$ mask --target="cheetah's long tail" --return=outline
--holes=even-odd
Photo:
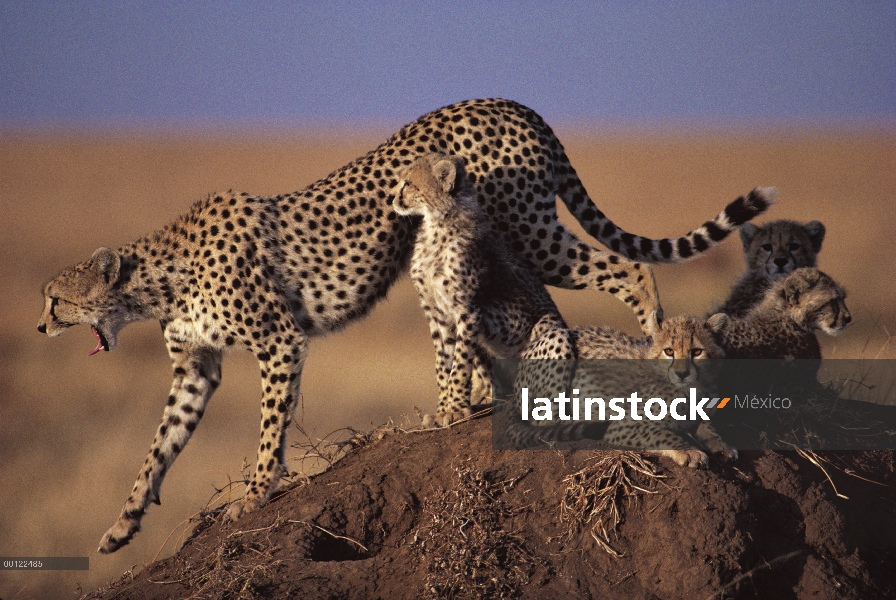
[[[597,208],[588,196],[576,175],[573,171],[567,175],[567,184],[561,187],[558,194],[574,216],[589,234],[614,251],[630,259],[650,263],[678,263],[698,256],[715,246],[743,224],[766,211],[775,201],[777,193],[776,188],[757,188],[731,202],[714,218],[704,223],[699,227],[678,238],[652,239],[629,233],[618,227]]]

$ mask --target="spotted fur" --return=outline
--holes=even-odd
[[[429,323],[436,351],[440,398],[436,416],[425,415],[424,426],[445,425],[469,415],[473,372],[476,367],[482,379],[488,378],[490,358],[555,359],[550,362],[533,361],[532,368],[543,367],[538,374],[530,373],[531,377],[549,387],[567,385],[571,363],[575,358],[575,343],[557,308],[539,278],[491,232],[486,216],[476,201],[476,194],[465,170],[465,158],[435,153],[417,158],[402,177],[394,192],[393,208],[399,215],[422,217],[411,261],[411,275]]]
[[[737,319],[721,312],[707,319],[718,342],[732,359],[778,359],[755,362],[751,360],[726,363],[719,374],[728,389],[749,390],[761,396],[773,395],[792,398],[804,398],[819,391],[817,375],[821,365],[821,348],[815,333],[818,329],[830,335],[839,335],[852,319],[844,301],[847,293],[832,278],[814,268],[799,268],[785,277],[774,282],[766,292],[760,303],[743,317]]]
[[[820,330],[830,335],[838,336],[851,321],[851,316],[845,304],[846,291],[829,276],[815,268],[799,268],[785,278],[777,280],[765,294],[761,302],[745,316],[739,319],[723,313],[719,313],[710,317],[708,323],[715,333],[717,341],[724,348],[728,358],[799,359],[821,359],[821,350],[814,331]]]
[[[643,399],[658,397],[668,400],[687,395],[691,387],[698,388],[703,397],[713,393],[718,360],[724,357],[724,352],[715,342],[712,331],[704,320],[688,316],[677,316],[666,320],[654,338],[636,338],[610,328],[583,328],[575,330],[579,360],[571,385],[575,397],[585,397],[596,393],[606,398],[630,396],[634,384]],[[737,451],[724,442],[709,422],[681,422],[668,418],[661,421],[634,421],[627,417],[623,421],[601,422],[583,422],[536,427],[516,419],[508,420],[508,439],[514,447],[530,447],[552,442],[582,439],[600,439],[614,447],[643,449],[672,458],[679,465],[697,468],[708,466],[707,454],[686,442],[682,435],[690,432],[709,450],[726,459],[737,459]]]
[[[160,320],[175,374],[162,422],[120,517],[101,542],[100,551],[112,553],[133,537],[149,504],[157,500],[162,479],[200,420],[204,407],[220,379],[221,351],[234,346],[253,352],[262,367],[262,429],[256,467],[245,497],[232,505],[227,515],[231,520],[262,505],[275,489],[282,471],[286,432],[298,397],[300,379],[310,337],[333,332],[369,313],[409,264],[417,222],[400,216],[392,209],[390,192],[398,182],[397,175],[419,155],[432,152],[449,152],[466,158],[468,175],[491,228],[543,282],[563,288],[607,290],[632,308],[646,332],[657,328],[662,315],[651,271],[641,262],[676,262],[701,254],[768,207],[772,199],[766,190],[757,190],[732,202],[716,217],[681,238],[652,240],[627,233],[612,223],[590,200],[553,132],[536,113],[514,102],[493,99],[468,101],[431,112],[405,127],[376,149],[298,192],[265,198],[238,194],[217,194],[194,205],[188,213],[158,232],[116,250],[103,248],[87,260],[63,272],[45,287],[45,305],[38,329],[52,336],[73,325],[87,323],[95,330],[97,349],[114,350],[120,330],[133,320]],[[591,235],[619,254],[593,248],[569,233],[557,220],[557,196]]]
[[[730,296],[717,312],[722,312],[736,318],[743,317],[761,301],[773,282],[789,274],[800,267],[817,267],[817,257],[821,249],[826,230],[822,222],[814,221],[804,224],[788,220],[776,220],[759,227],[747,222],[740,228],[740,235],[743,246],[747,270],[743,277],[732,289]]]

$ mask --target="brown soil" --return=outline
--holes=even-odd
[[[896,556],[896,480],[893,451],[824,454],[823,469],[796,453],[746,452],[733,464],[714,463],[705,471],[683,469],[666,460],[604,451],[492,451],[490,418],[484,418],[435,432],[396,432],[358,448],[322,475],[286,489],[267,506],[234,524],[221,525],[219,515],[207,515],[179,552],[88,596],[103,599],[198,598],[497,598],[896,598],[896,579],[891,568]],[[574,503],[600,482],[606,487],[615,475],[604,469],[603,479],[593,476],[606,463],[630,485],[617,491],[610,508],[620,510],[620,525],[592,513],[590,523],[570,513],[595,506]]]

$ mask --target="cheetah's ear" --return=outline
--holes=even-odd
[[[757,226],[747,221],[746,223],[742,224],[739,233],[745,253],[749,250],[750,245],[759,230]]]
[[[119,277],[121,262],[120,256],[114,251],[105,247],[101,247],[94,252],[91,259],[92,264],[92,268],[98,275],[102,276],[106,284],[111,284],[117,281]]]
[[[435,163],[433,167],[433,173],[445,193],[450,193],[460,187],[461,179],[466,177],[465,170],[466,159],[459,156],[450,156]]]
[[[730,322],[730,316],[724,313],[716,313],[708,318],[706,322],[707,328],[713,332],[720,333]]]
[[[398,184],[391,189],[390,194],[392,198],[393,206],[401,207],[405,207],[403,200],[404,196],[404,192],[407,182],[405,179],[401,179]]]
[[[816,254],[820,252],[826,232],[825,226],[819,221],[813,220],[805,225],[805,228],[808,234],[813,250]]]
[[[664,322],[663,317],[663,311],[661,307],[656,310],[651,312],[648,318],[642,325],[642,330],[651,340],[662,331]]]
[[[785,299],[789,304],[794,305],[798,304],[803,293],[807,292],[815,286],[819,279],[819,273],[817,269],[811,268],[799,268],[788,276],[784,283],[783,290],[783,295]]]
[[[433,167],[433,174],[439,183],[442,189],[446,193],[450,193],[455,187],[457,175],[457,168],[454,161],[446,159],[437,162]]]

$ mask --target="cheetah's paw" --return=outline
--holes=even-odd
[[[224,522],[234,522],[246,514],[254,511],[261,507],[264,503],[260,498],[256,497],[252,498],[244,498],[233,502],[228,509],[224,518]]]
[[[711,452],[726,461],[736,461],[739,455],[737,449],[722,442],[714,443],[708,442],[707,447]]]
[[[697,469],[698,468],[707,468],[709,463],[707,454],[700,450],[694,449],[680,450],[670,450],[662,451],[663,454],[673,459],[679,465]]]
[[[98,548],[98,552],[102,554],[111,554],[129,543],[132,538],[140,529],[139,523],[123,516],[103,535]]]
[[[447,410],[439,412],[434,416],[429,414],[424,415],[422,419],[424,428],[446,427],[456,422],[471,416],[471,409],[468,407],[456,410]]]

